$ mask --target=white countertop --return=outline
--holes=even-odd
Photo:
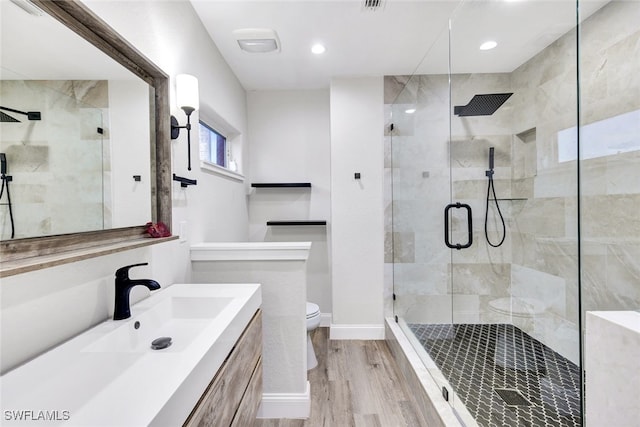
[[[108,320],[0,377],[0,401],[3,426],[19,425],[110,426],[177,426],[183,423],[214,375],[261,304],[260,284],[176,284],[156,292],[131,308],[132,318],[118,321]],[[97,342],[104,341],[104,337],[125,325],[129,329],[138,319],[143,325],[154,321],[149,318],[166,298],[202,298],[229,298],[228,302],[216,317],[209,319],[195,319],[199,326],[198,332],[188,339],[188,344],[180,345],[180,331],[173,338],[175,344],[164,350],[153,350],[147,345],[122,349],[106,350],[100,348]],[[28,421],[15,421],[19,417],[26,417]]]

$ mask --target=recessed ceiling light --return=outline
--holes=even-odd
[[[311,48],[312,53],[319,55],[325,52],[326,50],[325,46],[324,45],[320,43],[315,43]]]
[[[276,52],[280,50],[280,45],[278,37],[275,31],[270,29],[239,29],[232,32],[242,50],[251,53],[263,53]]]
[[[489,50],[494,48],[497,46],[497,42],[493,41],[492,39],[481,44],[479,48],[481,49],[479,50]]]
[[[412,114],[416,112],[416,109],[414,108],[409,108],[411,109],[406,109],[405,112],[407,114]]]

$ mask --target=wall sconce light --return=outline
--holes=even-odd
[[[187,124],[184,126],[180,126],[177,119],[172,114],[171,119],[171,139],[173,140],[178,138],[181,129],[187,129],[188,158],[188,170],[191,170],[190,145],[191,147],[190,136],[191,126],[190,119],[190,115],[199,108],[199,102],[198,81],[196,77],[185,74],[176,75],[176,98],[178,107],[183,110],[187,117]]]

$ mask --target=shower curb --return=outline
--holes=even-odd
[[[421,360],[404,335],[402,331],[392,318],[385,318],[385,325],[386,333],[385,338],[409,390],[414,397],[418,407],[430,427],[461,427],[465,426],[453,411],[450,405],[444,400],[438,387],[426,371],[422,374],[416,371],[416,366],[423,366]]]

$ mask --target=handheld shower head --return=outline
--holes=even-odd
[[[490,147],[489,150],[489,169],[492,170],[494,169],[494,147]]]
[[[485,236],[488,244],[493,247],[498,247],[502,245],[506,237],[506,224],[500,208],[496,194],[493,177],[494,173],[494,161],[495,151],[494,147],[489,147],[489,168],[486,172],[486,176],[488,179],[485,216],[484,226]],[[490,197],[492,193],[493,197],[493,201],[495,204],[495,208],[499,216],[502,227],[502,237],[500,241],[494,244],[489,238],[488,223]]]
[[[494,172],[494,147],[490,147],[489,150],[489,166],[488,170],[486,170],[485,174],[488,178],[492,179]]]

